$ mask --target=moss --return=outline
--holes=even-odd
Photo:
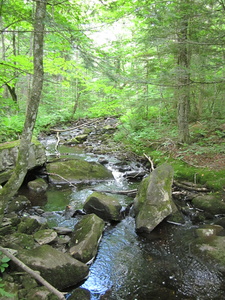
[[[15,148],[13,147],[18,147],[20,143],[20,140],[16,140],[14,141],[2,143],[0,145],[0,151],[6,149]],[[37,146],[40,145],[41,145],[39,141],[35,138],[32,138],[32,143]]]
[[[73,160],[51,163],[47,165],[47,171],[50,173],[55,173],[59,175],[60,175],[68,180],[72,181],[76,180],[107,179],[113,178],[112,173],[109,171],[103,166],[98,163],[93,162],[89,162],[77,159],[73,159]],[[58,181],[62,180],[60,178],[55,176],[50,176],[55,180],[53,181]]]

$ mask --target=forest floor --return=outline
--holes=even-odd
[[[161,150],[166,153],[166,152],[175,159],[180,159],[185,162],[191,166],[198,167],[206,167],[209,169],[217,171],[221,170],[225,170],[225,123],[214,129],[210,129],[204,132],[204,134],[193,134],[194,141],[190,145],[182,146],[170,140],[170,142],[164,144],[160,149]]]

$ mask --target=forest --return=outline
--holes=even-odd
[[[23,183],[29,169],[29,161],[33,141],[43,136],[47,139],[53,132],[63,132],[66,128],[88,124],[93,135],[102,142],[101,135],[94,135],[92,124],[108,125],[110,120],[116,124],[106,138],[128,156],[150,165],[150,171],[157,173],[158,167],[163,164],[162,171],[168,173],[171,181],[168,185],[174,184],[172,192],[179,198],[182,193],[179,189],[186,187],[186,198],[193,200],[198,192],[209,192],[205,209],[211,212],[203,216],[202,199],[195,215],[186,211],[191,207],[179,209],[193,215],[192,224],[213,221],[213,226],[215,243],[223,238],[217,236],[217,230],[225,230],[224,220],[219,224],[215,218],[224,217],[225,169],[225,40],[224,28],[225,0],[177,0],[171,1],[149,0],[0,0],[0,150],[11,142],[18,141],[18,154],[15,166],[6,181],[2,180],[0,186],[0,239],[2,244],[5,222],[10,228],[13,217],[9,214],[9,220],[4,221],[4,211]],[[178,243],[182,244],[179,230],[162,229],[171,240],[167,241],[173,251],[182,257]],[[189,293],[178,288],[174,279],[173,288],[165,290],[161,285],[161,295],[170,290],[170,299],[177,295],[194,297],[205,293],[204,288]],[[0,270],[3,274],[8,267],[9,259],[16,259],[7,253],[2,259],[4,248],[0,246]],[[166,260],[170,253],[164,240],[161,244],[153,243],[153,250],[158,251],[162,247],[166,252],[161,256]],[[183,240],[186,251],[182,266],[184,274],[189,257],[190,244]],[[128,227],[133,229],[130,219],[126,219],[125,228],[122,221],[116,230],[124,233]],[[140,257],[139,264],[143,258],[135,237],[129,232],[135,250]],[[219,285],[219,276],[216,272],[215,283],[219,298],[224,291]],[[149,264],[154,263],[154,255],[148,250],[149,256],[143,262],[143,267]],[[114,294],[121,290],[112,285],[111,298],[102,298],[99,292],[99,299],[115,299]],[[0,295],[10,297],[0,281]],[[210,273],[199,265],[203,277]],[[64,295],[52,289],[59,299],[64,299]],[[202,235],[205,228],[199,228],[198,237],[203,239]],[[90,268],[85,265],[83,279]],[[189,231],[184,228],[183,235],[188,237]],[[149,293],[144,295],[154,295],[155,287]],[[145,249],[148,245],[144,242],[140,248]],[[221,250],[223,244],[213,245]],[[180,286],[186,281],[178,278]],[[59,286],[59,290],[64,290],[67,286]],[[191,283],[192,275],[191,271],[188,275]],[[209,295],[218,295],[211,290]],[[138,299],[143,299],[139,290]],[[21,219],[18,228],[25,221]],[[52,177],[54,173],[44,173]],[[177,270],[173,272],[179,278]],[[158,280],[159,274],[153,274]],[[121,221],[121,214],[116,221]],[[99,227],[104,227],[103,220]],[[172,222],[181,225],[180,221]],[[217,258],[221,259],[221,251]],[[164,271],[164,265],[159,266]],[[136,186],[132,191],[137,192]],[[128,252],[124,251],[126,258]]]
[[[213,187],[223,185],[224,145],[224,31],[223,19],[225,11],[225,4],[223,0],[208,0],[203,2],[195,0],[181,1],[99,1],[43,1],[42,16],[35,16],[35,6],[40,2],[19,0],[8,1],[2,0],[0,8],[1,43],[0,84],[1,91],[0,112],[0,142],[7,142],[21,138],[21,144],[28,145],[32,135],[37,137],[40,132],[48,132],[53,125],[66,124],[82,118],[95,118],[115,116],[119,119],[118,131],[113,139],[124,144],[135,153],[141,154],[146,153],[156,161],[178,159],[177,170],[189,168],[181,162],[188,162],[191,167],[211,167],[216,171]],[[207,171],[202,172],[198,170],[200,182],[205,183],[210,179],[206,175]]]

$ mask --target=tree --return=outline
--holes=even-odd
[[[42,90],[43,82],[43,56],[44,34],[44,30],[45,26],[44,22],[46,13],[46,8],[47,0],[36,0],[36,7],[34,23],[33,57],[34,55],[33,61],[34,69],[32,86],[31,93],[27,108],[26,115],[23,132],[21,137],[19,151],[17,161],[12,175],[9,180],[5,185],[0,191],[0,214],[3,215],[4,209],[10,199],[14,196],[18,189],[21,185],[27,172],[28,167],[29,151],[30,146],[34,128],[37,116],[40,99]]]
[[[179,26],[177,34],[178,51],[177,52],[177,79],[178,77],[177,84],[177,111],[178,131],[178,135],[180,143],[189,143],[190,139],[189,130],[189,122],[190,100],[190,55],[188,45],[189,20],[190,16],[189,16],[188,12],[190,8],[190,1],[183,2],[182,0],[179,3],[179,13],[180,15]]]

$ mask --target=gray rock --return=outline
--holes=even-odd
[[[171,214],[176,212],[177,208],[172,199],[172,190],[171,190],[173,179],[173,168],[167,164],[163,164],[157,168],[146,178],[142,182],[139,189],[136,197],[134,201],[134,206],[136,226],[136,231],[140,233],[149,233],[159,224],[167,217]]]
[[[120,212],[122,208],[122,207],[116,198],[110,195],[106,195],[105,193],[95,192],[93,192],[86,200],[84,204],[84,210],[88,213],[94,213],[98,216],[104,220],[109,221],[119,221],[121,220],[121,216]]]
[[[40,230],[34,233],[34,238],[36,242],[41,245],[48,244],[56,240],[57,238],[57,234],[54,230],[50,229],[43,229],[45,230]]]
[[[31,250],[21,250],[18,254],[18,258],[24,262],[28,266],[32,269],[40,272],[41,276],[56,288],[62,290],[75,285],[85,279],[88,275],[89,271],[88,266],[82,263],[70,256],[70,255],[57,250],[48,245],[43,245]]]
[[[16,161],[16,160],[18,153],[19,144],[19,140],[15,141],[0,144],[0,173],[1,171],[0,178],[0,184],[8,180],[11,174],[13,166],[14,168]],[[46,161],[46,156],[44,147],[37,140],[33,140],[33,144],[32,142],[30,149],[29,147],[29,160],[28,169],[31,169],[37,166],[39,166],[43,165]]]
[[[75,225],[74,231],[72,235],[70,245],[71,247],[69,251],[72,256],[77,259],[85,263],[90,262],[95,256],[97,252],[98,245],[101,238],[105,223],[101,218],[94,214],[83,216],[81,220]]]

